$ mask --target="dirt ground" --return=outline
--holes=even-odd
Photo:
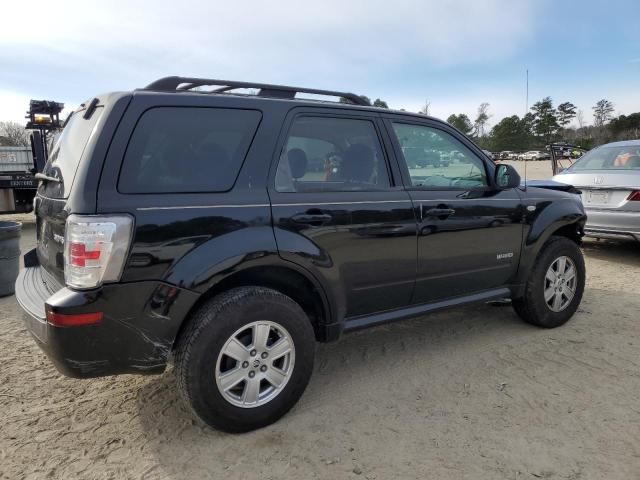
[[[543,331],[521,322],[509,307],[475,306],[351,334],[336,343],[318,346],[314,376],[300,403],[277,424],[249,434],[230,435],[211,430],[192,418],[176,392],[172,372],[153,377],[123,376],[91,380],[72,380],[59,375],[26,332],[14,297],[0,300],[0,479],[151,479],[356,479],[640,479],[640,295],[640,245],[587,240],[584,247],[589,276],[583,302],[576,316],[563,328]],[[19,216],[24,222],[23,251],[34,245],[34,226],[32,216]],[[529,162],[528,178],[548,178],[548,162]]]

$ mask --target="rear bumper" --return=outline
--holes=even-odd
[[[63,287],[52,293],[60,285],[51,285],[45,272],[39,267],[30,267],[21,272],[16,283],[16,298],[23,311],[26,326],[39,346],[44,351],[60,372],[70,377],[85,378],[125,373],[151,374],[160,373],[164,370],[180,325],[197,299],[198,294],[155,281],[149,281],[106,285],[98,289],[82,292]],[[103,319],[99,324],[75,327],[57,327],[46,322],[47,310],[57,313],[68,314],[103,312]]]
[[[613,210],[595,209],[586,209],[587,221],[585,227],[585,235],[598,238],[625,239],[640,241],[640,212],[622,212]]]

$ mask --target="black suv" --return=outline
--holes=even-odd
[[[346,332],[464,304],[510,298],[517,313],[528,322],[545,328],[563,325],[577,309],[583,293],[586,271],[579,247],[586,215],[573,187],[554,183],[523,185],[510,165],[494,165],[472,141],[444,122],[426,116],[371,107],[355,94],[271,85],[169,76],[133,92],[105,94],[86,102],[70,118],[42,174],[34,206],[37,218],[37,248],[25,255],[25,267],[16,284],[16,296],[33,337],[61,372],[71,377],[92,377],[125,373],[162,373],[172,355],[179,388],[195,413],[208,424],[227,431],[244,431],[267,425],[285,414],[302,395],[312,372],[315,342],[335,341]],[[456,159],[435,169],[408,163],[403,152],[417,149]]]

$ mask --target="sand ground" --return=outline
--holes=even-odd
[[[259,479],[428,479],[640,479],[640,245],[588,240],[584,246],[588,277],[583,303],[572,321],[557,330],[541,330],[521,322],[509,307],[475,306],[351,334],[336,343],[318,346],[314,376],[300,403],[277,424],[245,435],[230,435],[211,430],[192,418],[178,396],[171,370],[158,377],[124,376],[77,381],[59,375],[26,332],[14,297],[0,298],[0,478],[7,479]],[[25,222],[22,246],[24,252],[35,244],[33,217],[17,216]],[[528,178],[549,178],[549,162],[529,162]]]

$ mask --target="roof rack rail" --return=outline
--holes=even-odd
[[[370,106],[366,101],[357,95],[352,93],[306,88],[248,82],[222,80],[173,76],[169,76],[157,80],[146,86],[143,90],[170,91],[188,91],[194,88],[202,86],[217,86],[219,87],[208,93],[221,93],[240,88],[252,88],[259,89],[258,96],[291,99],[295,98],[296,93],[307,93],[317,95],[333,96],[343,98],[351,102],[356,105]]]

